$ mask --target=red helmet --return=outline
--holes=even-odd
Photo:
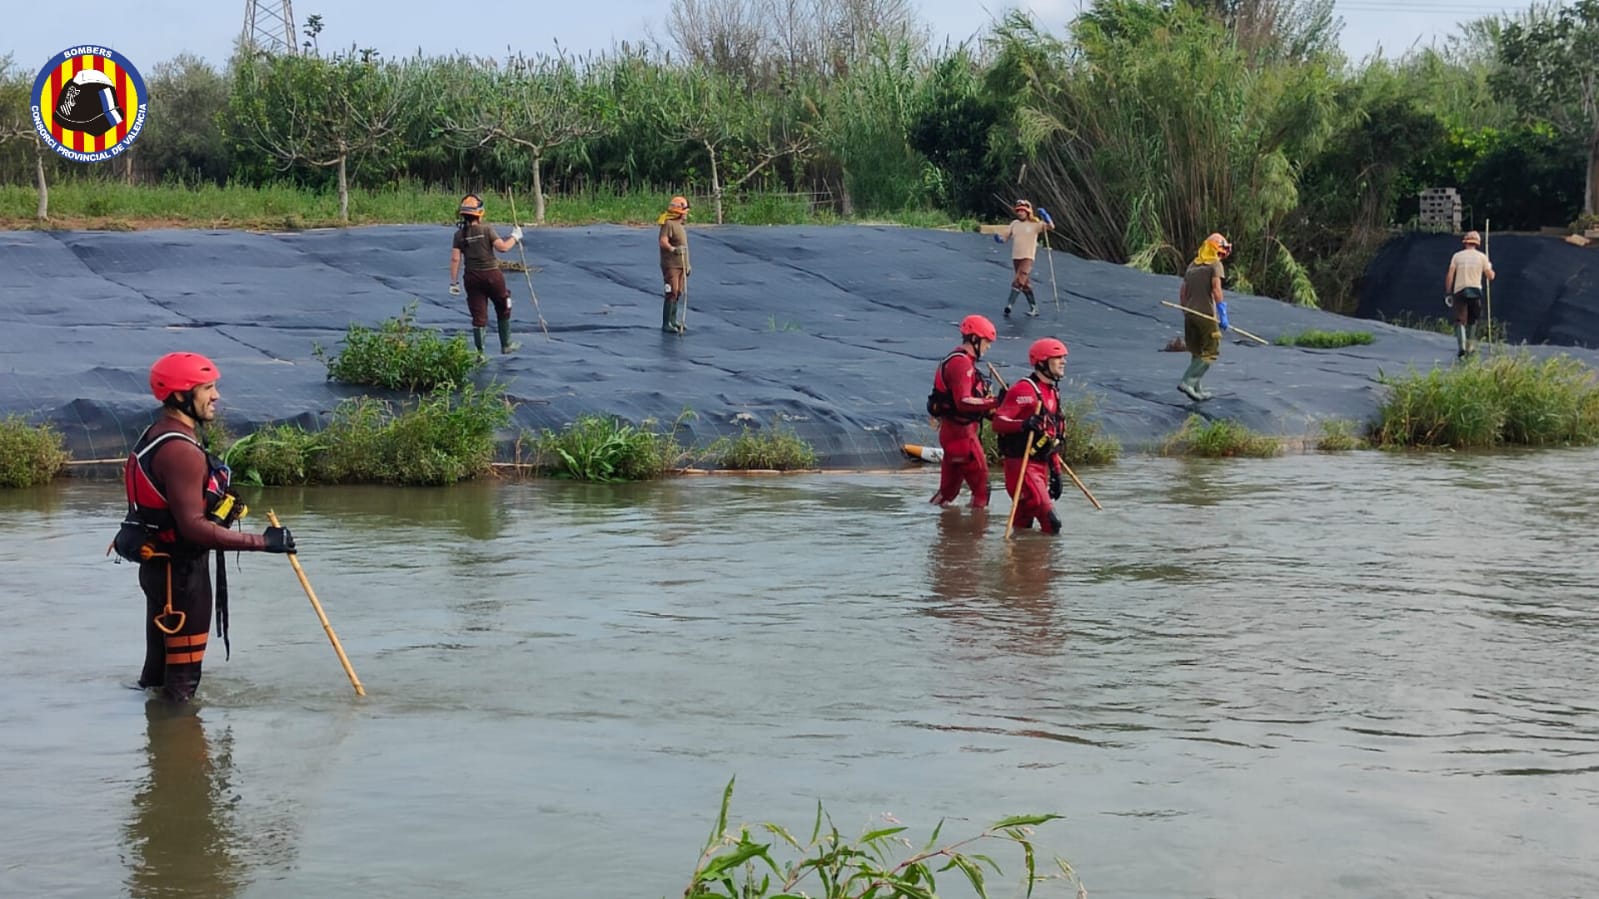
[[[188,352],[175,352],[164,355],[153,364],[150,371],[150,384],[153,395],[158,401],[165,402],[172,393],[188,391],[200,385],[217,381],[221,375],[217,367],[208,357]]]
[[[995,326],[990,320],[983,316],[973,314],[963,319],[960,325],[960,333],[964,336],[972,336],[991,341],[997,340],[997,330]]]
[[[1057,357],[1065,357],[1069,354],[1064,343],[1054,338],[1043,338],[1034,342],[1029,349],[1028,356],[1030,363],[1036,366],[1049,359]]]

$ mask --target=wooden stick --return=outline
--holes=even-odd
[[[1485,341],[1491,342],[1493,335],[1492,323],[1491,280],[1485,273],[1483,278],[1486,318]],[[1486,258],[1488,254],[1491,237],[1491,219],[1485,218],[1483,241],[1483,251]],[[1491,257],[1489,263],[1491,267]]]
[[[551,340],[545,321],[539,306],[539,302],[531,281],[531,274],[527,264],[522,242],[518,240],[517,244],[525,275],[540,327],[547,341]],[[518,217],[514,201],[514,192],[508,185],[507,192],[513,218],[513,224],[520,229]]]
[[[1062,460],[1061,463],[1062,467],[1073,482],[1097,510],[1103,511],[1103,507],[1073,471],[1069,465]]]
[[[1028,435],[1017,484],[1012,499],[1013,500],[1003,537],[1008,540],[1012,534],[1016,515],[1019,504],[1019,498],[1026,481],[1028,466],[1033,448],[1033,439]]]
[[[1162,305],[1178,309],[1193,316],[1219,324],[1219,319],[1210,315],[1167,301],[1161,301]],[[1234,326],[1230,326],[1227,330],[1269,346],[1270,342],[1258,336]]]
[[[297,553],[290,552],[287,556],[328,637],[357,695],[366,696],[365,691],[345,653],[328,619],[297,558]],[[269,509],[267,513],[268,519],[272,526],[281,527],[274,511]]]
[[[1052,252],[1049,242],[1047,229],[1043,234],[1046,256],[1050,270],[1053,300],[1057,313],[1059,312],[1059,298]]]

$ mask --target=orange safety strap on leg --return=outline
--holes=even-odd
[[[203,660],[209,636],[204,633],[165,637],[166,655],[166,664],[173,665],[198,663]]]

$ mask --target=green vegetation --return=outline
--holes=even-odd
[[[1235,422],[1223,420],[1208,421],[1197,415],[1191,415],[1180,429],[1166,440],[1161,448],[1161,454],[1169,456],[1183,455],[1210,458],[1243,456],[1264,458],[1279,455],[1282,451],[1281,442],[1275,438],[1259,434]]]
[[[705,451],[705,457],[719,468],[737,470],[799,470],[815,468],[817,455],[814,449],[791,429],[780,424],[767,429],[758,430],[745,426],[737,436],[719,438]]]
[[[1367,448],[1368,442],[1358,432],[1357,425],[1346,420],[1325,420],[1320,423],[1321,434],[1316,443],[1317,450],[1324,453],[1343,452]]]
[[[1403,314],[1381,319],[1386,323],[1402,327],[1453,336],[1455,324],[1452,318],[1444,317],[1415,317]],[[1478,339],[1484,343],[1505,343],[1507,339],[1506,324],[1502,318],[1491,322],[1479,322],[1477,326]]]
[[[1374,342],[1374,336],[1369,332],[1330,331],[1311,329],[1295,334],[1279,335],[1273,342],[1278,345],[1330,349],[1359,345],[1368,345]]]
[[[841,833],[819,802],[809,837],[803,844],[788,828],[774,823],[728,827],[728,815],[734,783],[731,779],[724,790],[720,811],[684,895],[685,899],[774,899],[804,895],[825,899],[932,899],[940,895],[935,878],[943,873],[964,881],[976,896],[987,899],[990,885],[986,871],[1002,876],[1000,865],[987,854],[975,851],[980,844],[1009,843],[1020,851],[1025,873],[1021,880],[1023,895],[1031,896],[1037,883],[1060,882],[1078,896],[1087,895],[1071,866],[1056,856],[1048,874],[1038,872],[1033,828],[1062,817],[1052,814],[1014,816],[998,821],[977,835],[941,844],[942,820],[919,851],[903,836],[908,829],[890,816],[852,840]]]
[[[437,330],[417,327],[413,321],[417,303],[413,302],[396,318],[387,320],[375,331],[354,323],[349,326],[341,351],[330,357],[324,348],[314,345],[313,355],[326,363],[329,379],[346,383],[384,387],[388,389],[424,392],[465,383],[472,370],[481,364],[481,359],[462,334],[445,340]]]
[[[495,455],[495,432],[510,421],[510,409],[499,387],[480,390],[469,385],[456,395],[441,389],[418,399],[412,407],[397,414],[389,404],[369,397],[352,398],[338,405],[326,429],[312,433],[291,425],[268,426],[236,442],[224,456],[242,483],[269,484],[332,483],[377,483],[424,486],[445,485],[487,473]]]
[[[1591,445],[1599,442],[1599,387],[1594,370],[1563,354],[1539,361],[1523,352],[1499,354],[1466,364],[1393,378],[1381,377],[1390,390],[1373,429],[1373,443],[1384,448],[1427,447],[1481,448],[1508,445]]]
[[[64,450],[62,436],[48,425],[30,426],[22,416],[13,415],[0,420],[0,488],[25,487],[47,483],[63,470],[68,457]]]
[[[662,476],[678,464],[686,455],[676,436],[677,425],[694,414],[686,409],[668,433],[655,431],[653,420],[646,420],[640,427],[610,416],[584,415],[560,432],[546,430],[530,439],[534,451],[533,467],[557,477],[600,482],[643,480]]]

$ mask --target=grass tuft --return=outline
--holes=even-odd
[[[1339,419],[1320,421],[1321,434],[1316,443],[1317,450],[1325,453],[1344,452],[1367,448],[1369,444],[1358,432],[1357,426],[1353,422]]]
[[[1429,447],[1481,448],[1505,445],[1591,445],[1599,442],[1599,387],[1594,370],[1563,354],[1538,361],[1526,352],[1495,355],[1449,368],[1391,378],[1379,374],[1379,379],[1390,388],[1373,431],[1373,443],[1384,448]]]
[[[792,429],[779,425],[766,430],[755,430],[746,425],[737,436],[720,438],[712,443],[704,455],[720,468],[734,470],[798,470],[815,468],[817,455],[813,447],[797,435]]]
[[[1161,448],[1161,454],[1169,456],[1191,456],[1213,458],[1242,456],[1264,458],[1276,456],[1282,452],[1281,442],[1275,438],[1259,434],[1235,422],[1224,420],[1207,421],[1198,415],[1191,415],[1177,432],[1167,438]]]
[[[350,324],[340,352],[331,355],[321,346],[313,345],[313,355],[326,365],[329,379],[345,383],[416,392],[426,392],[465,383],[472,370],[483,363],[462,333],[446,340],[437,330],[417,327],[413,317],[418,304],[414,302],[405,307],[398,317],[386,320],[376,331],[357,324]]]
[[[1358,345],[1368,345],[1374,342],[1374,336],[1369,332],[1329,331],[1312,329],[1295,334],[1280,335],[1274,341],[1275,345],[1330,349],[1334,349]]]
[[[534,467],[555,477],[598,482],[634,481],[661,477],[677,465],[685,453],[676,436],[677,425],[694,414],[685,409],[669,432],[658,432],[653,419],[646,419],[639,427],[616,417],[592,414],[582,416],[559,432],[545,430],[529,440],[534,449]]]

